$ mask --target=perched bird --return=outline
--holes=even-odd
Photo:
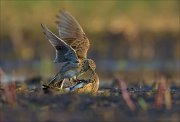
[[[56,86],[63,88],[63,83],[64,79],[68,78],[69,79],[73,79],[73,81],[78,81],[77,78],[90,69],[90,70],[96,74],[95,76],[93,73],[91,73],[94,77],[98,77],[95,72],[95,68],[96,68],[95,62],[91,59],[87,59],[87,52],[89,48],[89,41],[78,22],[75,19],[69,12],[65,11],[61,11],[58,17],[57,15],[57,19],[58,18],[57,22],[59,33],[60,38],[58,37],[49,30],[46,26],[42,25],[43,30],[49,41],[54,47],[56,50],[56,55],[55,62],[59,63],[66,62],[67,62],[60,70],[50,82],[48,85],[53,87]]]

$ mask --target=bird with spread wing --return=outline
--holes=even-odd
[[[91,89],[87,91],[93,92],[97,92],[99,84],[99,80],[98,76],[95,72],[95,68],[96,68],[95,62],[91,59],[87,59],[87,52],[90,46],[89,41],[80,25],[76,20],[69,12],[65,11],[60,11],[59,17],[58,15],[57,18],[57,22],[59,33],[59,37],[58,37],[54,34],[44,25],[42,25],[43,31],[49,41],[55,49],[56,51],[56,57],[54,61],[54,62],[59,63],[66,62],[66,63],[54,77],[48,84],[47,86],[50,87],[56,87],[63,88],[63,83],[64,79],[71,79],[74,81],[91,81],[85,83],[81,86],[79,87],[80,82],[72,88],[77,88],[72,90],[77,91],[86,91],[86,89]],[[83,76],[82,78],[80,77]]]

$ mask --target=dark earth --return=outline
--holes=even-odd
[[[149,86],[144,84],[140,86],[136,84],[131,84],[127,86],[127,89],[125,89],[130,97],[131,101],[135,107],[134,109],[128,107],[127,102],[123,96],[124,92],[122,91],[122,87],[119,87],[116,82],[108,86],[101,86],[98,91],[97,95],[85,94],[67,93],[63,93],[56,91],[52,91],[45,93],[42,89],[40,84],[41,78],[33,78],[23,82],[14,81],[7,85],[1,83],[0,96],[0,122],[29,122],[41,121],[52,122],[56,121],[61,122],[84,122],[88,121],[95,122],[102,122],[100,121],[109,122],[130,122],[143,121],[147,122],[151,121],[166,122],[166,121],[179,122],[180,118],[179,116],[180,110],[180,101],[179,97],[180,93],[180,88],[175,85],[170,87],[169,94],[170,92],[170,98],[169,100],[172,107],[168,108],[166,102],[162,96],[166,93],[162,93],[158,98],[159,91],[153,85]],[[160,98],[163,102],[159,105],[156,101]]]

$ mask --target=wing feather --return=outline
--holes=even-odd
[[[57,22],[59,33],[60,38],[61,38],[76,51],[76,53],[79,59],[83,59],[87,58],[87,52],[89,48],[89,41],[84,32],[82,28],[78,22],[76,20],[69,12],[65,11],[61,11],[59,15],[58,17],[57,15]]]
[[[62,62],[71,61],[69,60],[66,58],[65,59],[65,55],[69,50],[74,51],[75,51],[72,47],[67,44],[63,40],[59,38],[46,27],[45,25],[41,24],[42,28],[43,28],[43,32],[46,36],[53,47],[55,48],[56,52],[56,56],[54,62],[60,63]],[[77,56],[75,55],[74,55],[75,57]]]

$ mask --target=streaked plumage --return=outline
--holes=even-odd
[[[76,81],[78,77],[84,76],[83,75],[84,73],[87,74],[86,72],[91,69],[93,71],[95,71],[96,66],[94,61],[90,59],[86,59],[84,60],[81,62],[80,62],[78,66],[76,65],[73,66],[72,62],[71,64],[68,64],[68,63],[64,65],[60,71],[58,73],[55,79],[51,81],[49,85],[53,85],[53,87],[58,87],[62,88],[63,87],[62,84],[64,79],[67,78],[74,78],[72,79]]]
[[[92,70],[90,70],[88,71],[81,76],[77,78],[80,79],[82,79],[83,82],[83,80],[87,81],[83,84],[83,86],[78,88],[77,86],[76,89],[71,89],[74,91],[72,92],[83,93],[91,93],[95,94],[97,91],[99,87],[99,78],[97,74]]]
[[[53,33],[45,26],[42,23],[41,25],[43,29],[43,31],[49,41],[55,49],[56,51],[56,57],[54,61],[54,62],[58,63],[65,62],[69,61],[67,62],[72,62],[76,63],[78,62],[78,58],[74,49],[61,39],[58,37]]]
[[[47,86],[55,87],[59,86],[57,87],[63,88],[62,83],[63,85],[63,80],[67,78],[70,79],[74,78],[72,79],[77,82],[77,77],[79,78],[81,75],[85,74],[89,70],[93,71],[89,74],[90,77],[92,74],[92,77],[88,79],[88,76],[84,77],[82,80],[88,80],[93,81],[92,83],[84,84],[84,89],[86,91],[85,89],[96,89],[91,91],[97,91],[96,88],[97,89],[99,85],[99,80],[98,76],[95,72],[96,65],[95,64],[93,60],[89,59],[87,59],[87,52],[89,48],[89,41],[80,25],[70,13],[66,11],[61,11],[58,17],[57,23],[58,25],[59,34],[60,38],[58,37],[49,30],[46,26],[42,25],[43,30],[49,41],[53,46],[56,50],[56,55],[55,62],[59,63],[63,62],[67,62],[57,74],[50,82]],[[83,87],[78,89],[81,91],[83,91]],[[80,82],[81,80],[82,79],[78,79]]]
[[[98,91],[99,85],[99,79],[98,75],[94,72],[95,71],[90,69],[87,71],[82,75],[78,77],[77,78],[76,82],[65,82],[65,86],[64,84],[63,89],[65,89],[65,91],[69,92],[84,93],[90,93],[94,94]],[[59,81],[58,83],[54,84],[55,89],[56,88],[60,88],[61,85]]]
[[[60,13],[57,17],[57,22],[59,33],[60,38],[62,39],[75,50],[79,59],[82,60],[87,58],[87,52],[89,48],[90,44],[89,45],[89,41],[84,32],[82,28],[78,22],[76,20],[69,12],[65,11],[60,11]]]

